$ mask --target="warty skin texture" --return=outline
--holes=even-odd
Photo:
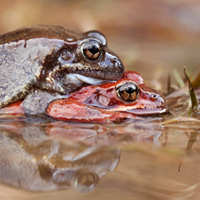
[[[41,26],[28,27],[4,34],[0,35],[0,107],[3,107],[18,100],[24,99],[26,95],[37,89],[45,90],[52,93],[66,94],[80,87],[85,84],[96,84],[108,80],[119,80],[123,74],[124,70],[123,65],[117,55],[110,51],[107,47],[105,38],[100,32],[95,31],[93,35],[93,31],[87,33],[79,34],[58,26],[41,25]],[[88,42],[91,42],[92,44],[99,45],[101,50],[100,55],[97,59],[93,60],[88,59],[84,54],[82,50],[83,45]]]

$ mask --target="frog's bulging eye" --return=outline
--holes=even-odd
[[[125,101],[133,101],[137,99],[139,93],[139,89],[138,89],[137,85],[136,85],[133,83],[126,83],[117,88],[117,93],[119,97]]]
[[[102,48],[100,44],[96,41],[89,41],[85,43],[82,46],[82,52],[85,57],[90,60],[95,60],[99,58],[101,56],[102,52]]]

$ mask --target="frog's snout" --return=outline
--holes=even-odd
[[[118,59],[117,61],[116,59],[115,66],[116,71],[118,74],[118,78],[116,79],[119,79],[123,76],[124,72],[124,67],[121,61]]]
[[[153,101],[157,103],[157,107],[165,109],[167,109],[167,105],[164,97],[157,93],[153,93],[153,95],[152,93],[150,98],[152,102]]]
[[[113,53],[107,52],[106,53],[104,58],[104,62],[100,62],[99,64],[101,68],[102,68],[104,72],[105,70],[105,77],[103,78],[110,80],[118,80],[123,76],[124,72],[124,68],[123,64],[118,56]]]

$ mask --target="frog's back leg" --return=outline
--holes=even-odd
[[[15,43],[10,43],[2,45],[0,45],[0,107],[3,107],[18,100],[23,99],[33,85],[33,79],[30,68],[27,55],[23,53],[24,51],[24,43],[22,42],[13,42]]]
[[[25,85],[27,86],[22,87],[22,85],[18,85],[16,88],[15,84],[11,84],[7,82],[2,84],[1,80],[0,83],[0,108],[4,107],[9,104],[15,102],[24,98],[30,89],[30,85]]]

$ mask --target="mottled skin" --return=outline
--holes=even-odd
[[[76,91],[70,93],[67,98],[60,99],[62,96],[53,96],[46,92],[37,91],[31,95],[30,95],[22,102],[16,102],[4,108],[0,109],[0,113],[3,114],[16,115],[25,113],[30,114],[38,114],[46,111],[47,115],[53,118],[66,121],[90,122],[103,123],[111,121],[119,121],[125,118],[136,118],[135,116],[156,114],[163,113],[167,110],[167,106],[163,97],[156,91],[146,86],[142,77],[137,72],[129,71],[124,73],[123,78],[116,82],[109,82],[94,86],[85,86]],[[52,101],[47,107],[39,103],[44,100]],[[129,88],[127,91],[127,83]],[[121,91],[122,95],[118,92]]]
[[[100,83],[104,80],[119,80],[123,74],[124,69],[122,64],[118,57],[107,48],[105,37],[100,33],[96,31],[87,32],[83,34],[79,34],[58,26],[41,25],[41,26],[26,27],[15,31],[0,35],[0,108],[21,99],[24,99],[26,95],[35,90],[38,89],[54,92],[61,94],[66,94],[82,86],[84,83],[89,84],[93,84]],[[83,45],[89,41],[92,44],[99,46],[101,50],[99,56],[93,58],[93,60],[88,59],[83,52]]]
[[[131,71],[124,73],[124,76],[119,81],[115,82],[109,82],[101,84],[102,85],[84,87],[79,90],[75,92],[70,93],[69,97],[64,99],[59,99],[52,102],[47,106],[46,112],[50,117],[61,120],[68,121],[88,122],[92,122],[103,123],[111,121],[118,121],[124,118],[132,118],[136,115],[148,115],[161,113],[166,112],[167,108],[166,103],[163,97],[156,91],[146,86],[145,85],[143,79],[137,72],[132,72]],[[123,97],[119,95],[119,89],[127,85],[127,83],[131,85],[125,93],[125,99],[128,95],[133,94],[134,98],[133,100],[128,99],[128,100],[123,99]]]

